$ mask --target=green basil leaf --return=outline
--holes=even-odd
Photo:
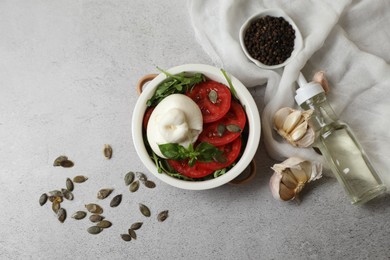
[[[180,145],[175,143],[168,143],[166,144],[162,144],[158,145],[160,150],[163,155],[169,159],[173,159],[176,160],[181,159],[182,156],[180,152]]]

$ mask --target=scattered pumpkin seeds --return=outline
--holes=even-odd
[[[139,208],[142,214],[146,217],[150,217],[151,213],[148,207],[141,203],[139,203]]]
[[[218,95],[216,91],[215,90],[211,90],[208,95],[210,101],[214,104],[215,104],[217,103]]]
[[[131,171],[127,173],[124,178],[125,184],[127,186],[131,184],[134,180],[134,172]]]
[[[86,208],[90,213],[101,214],[103,213],[103,208],[97,204],[91,203],[84,206],[86,207]]]
[[[87,180],[89,179],[85,176],[79,175],[80,176],[76,176],[73,178],[73,182],[78,183],[82,183],[86,181]]]
[[[147,180],[147,176],[143,173],[140,172],[136,172],[136,175],[140,182],[145,183]]]
[[[112,193],[113,189],[109,188],[104,188],[106,189],[102,189],[98,191],[97,196],[98,199],[104,199],[106,198]]]
[[[105,144],[103,152],[105,157],[107,158],[105,159],[111,159],[113,151],[111,146],[107,144]]]
[[[101,228],[108,228],[112,226],[112,223],[110,221],[106,220],[103,220],[99,222],[95,225]]]
[[[242,130],[238,125],[232,124],[230,124],[226,126],[226,128],[229,132],[236,133],[241,132]]]
[[[73,193],[71,192],[66,189],[62,189],[63,197],[64,195],[65,199],[69,200],[73,200],[74,198]]]
[[[102,221],[105,217],[97,214],[94,214],[90,216],[89,219],[90,221],[94,223]]]
[[[155,188],[156,186],[156,184],[152,181],[148,180],[143,184],[148,188]]]
[[[64,208],[60,208],[57,213],[57,217],[60,222],[63,223],[64,223],[64,222],[66,218],[66,210]]]
[[[48,195],[45,193],[44,193],[40,196],[39,201],[40,206],[42,206],[46,203],[48,199]]]
[[[68,160],[68,157],[66,156],[60,156],[58,157],[54,160],[53,165],[54,166],[56,167],[61,166],[61,162],[64,161]]]
[[[74,185],[71,179],[69,178],[67,178],[66,181],[66,189],[69,191],[73,191],[74,189]]]
[[[130,229],[134,230],[138,230],[143,224],[143,222],[135,222],[137,223],[133,223],[130,228]]]
[[[123,240],[126,241],[131,241],[131,236],[128,234],[122,234],[120,235]]]
[[[130,229],[129,228],[128,233],[131,237],[131,238],[135,240],[137,237],[136,232],[132,229]]]
[[[130,192],[136,192],[139,188],[139,182],[138,180],[133,182],[132,182],[129,188]]]
[[[88,214],[84,211],[78,211],[74,213],[71,217],[77,220],[79,220],[84,219],[87,215]]]
[[[111,200],[110,205],[112,207],[116,207],[121,203],[122,199],[122,194],[118,194],[120,195],[117,195]]]
[[[54,213],[58,214],[59,210],[60,210],[61,206],[60,202],[59,202],[55,200],[56,201],[53,201],[52,205],[52,209]]]
[[[217,133],[219,137],[222,137],[226,130],[226,126],[223,124],[218,124],[217,129]]]
[[[92,226],[88,228],[87,231],[89,233],[95,235],[100,233],[103,229],[103,228],[96,226]]]
[[[74,166],[74,163],[70,160],[66,159],[68,160],[64,160],[60,161],[60,166],[64,168],[70,168]]]
[[[168,217],[168,210],[167,210],[160,212],[157,217],[158,221],[161,222],[165,221]]]
[[[51,191],[48,193],[50,197],[51,196],[55,197],[62,196],[63,196],[62,192],[59,190],[55,190]]]

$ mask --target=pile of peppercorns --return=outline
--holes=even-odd
[[[288,59],[293,51],[294,47],[295,31],[289,22],[287,22],[284,18],[280,17],[264,16],[253,21],[248,27],[245,33],[244,42],[246,48],[251,57],[258,60],[265,65],[277,65],[282,63]]]

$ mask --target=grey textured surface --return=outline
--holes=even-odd
[[[249,184],[241,186],[226,185],[208,191],[187,191],[168,186],[147,173],[158,185],[153,191],[142,188],[132,195],[123,184],[123,178],[127,171],[147,171],[140,162],[132,144],[131,133],[132,110],[137,100],[135,86],[140,76],[156,72],[155,66],[166,68],[188,63],[211,63],[195,40],[184,1],[43,1],[2,1],[0,3],[0,163],[2,167],[0,177],[0,259],[266,259],[390,259],[390,208],[388,195],[361,207],[351,206],[335,179],[323,178],[306,189],[301,204],[278,202],[272,198],[268,185],[273,163],[261,145],[256,156],[258,167],[256,178]],[[102,187],[115,187],[114,195],[123,193],[123,202],[118,208],[109,208],[109,200],[100,202],[105,209],[104,215],[115,225],[95,237],[85,231],[91,225],[87,219],[76,221],[68,217],[64,224],[59,223],[48,205],[39,206],[38,199],[41,193],[65,186],[65,179],[82,173],[90,178],[86,183],[77,185],[74,192],[75,200],[62,203],[69,215],[83,208],[85,203],[97,202],[96,193]],[[119,238],[134,221],[143,221],[137,240],[126,243]],[[66,154],[76,163],[72,169],[54,168],[51,163],[60,154]],[[149,205],[152,211],[152,218],[145,218],[136,210],[140,202]],[[115,151],[110,161],[103,159],[102,149],[105,143],[110,143]],[[260,111],[262,107],[263,89],[251,89]],[[158,223],[155,215],[166,208],[171,213],[166,222]]]

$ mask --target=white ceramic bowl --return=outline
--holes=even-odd
[[[151,172],[159,179],[166,183],[179,188],[191,190],[202,190],[214,188],[230,182],[244,171],[253,159],[259,145],[261,130],[260,118],[257,106],[248,90],[238,79],[233,76],[228,74],[237,93],[238,97],[245,109],[249,126],[249,132],[246,146],[241,157],[234,167],[230,169],[227,173],[214,179],[202,181],[187,181],[178,179],[170,176],[164,173],[158,173],[157,168],[147,152],[143,139],[142,130],[142,124],[147,101],[154,93],[157,86],[166,79],[165,74],[161,73],[146,85],[138,99],[133,112],[132,121],[132,135],[135,148],[138,155],[145,166]],[[188,64],[175,67],[167,70],[171,74],[177,74],[181,72],[196,73],[198,72],[203,74],[209,79],[220,82],[228,87],[228,84],[220,69],[212,66],[199,64]]]
[[[301,34],[298,28],[292,19],[280,9],[267,9],[263,11],[252,16],[244,23],[240,29],[239,36],[240,44],[246,56],[253,62],[258,66],[265,69],[274,69],[282,67],[288,64],[296,55],[303,47],[303,42]],[[274,65],[267,65],[262,63],[258,60],[253,58],[249,53],[244,43],[244,37],[247,29],[252,22],[260,18],[266,16],[279,17],[283,17],[292,26],[295,31],[294,49],[292,52],[290,57],[280,64]]]

